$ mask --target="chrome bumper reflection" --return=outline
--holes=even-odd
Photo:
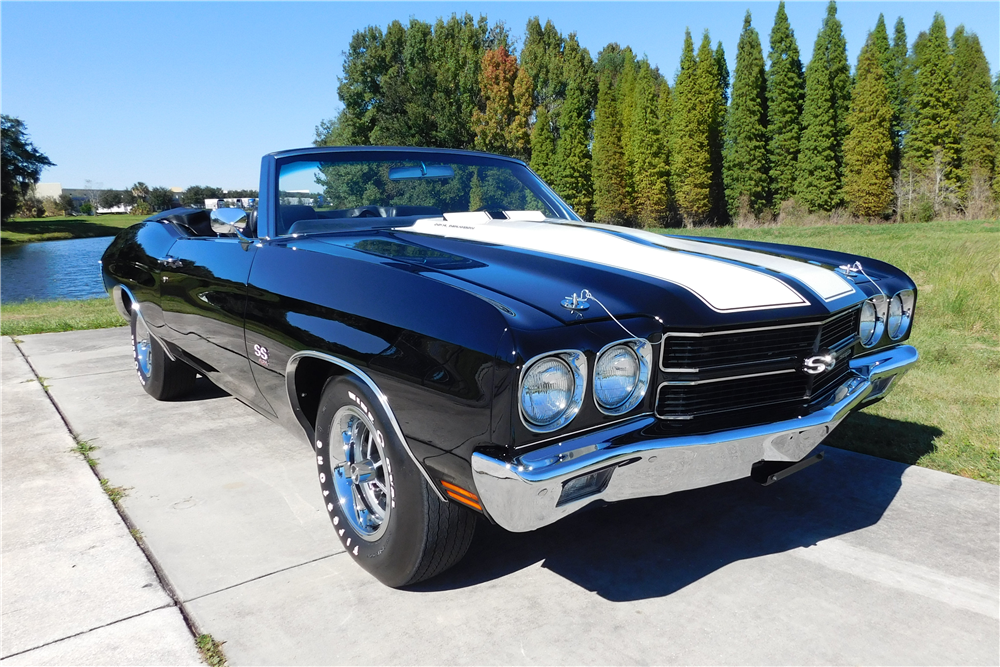
[[[797,419],[710,434],[657,438],[641,437],[639,432],[658,421],[652,417],[643,417],[518,456],[510,463],[479,452],[473,453],[472,466],[477,492],[490,516],[505,529],[516,532],[530,531],[554,522],[597,500],[614,501],[667,494],[748,477],[755,461],[799,461],[811,452],[850,412],[885,395],[895,383],[918,359],[917,349],[906,345],[864,355],[851,361],[852,372],[821,410]],[[610,467],[616,467],[603,491],[574,501],[558,504],[565,481]]]

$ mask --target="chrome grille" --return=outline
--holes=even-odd
[[[680,424],[712,428],[721,417],[725,418],[726,428],[769,421],[769,411],[776,409],[792,409],[803,415],[808,409],[809,403],[820,399],[842,383],[849,373],[852,347],[855,342],[860,309],[854,308],[820,322],[704,333],[672,332],[665,334],[660,361],[660,382],[657,393],[655,413],[659,418]],[[834,350],[839,355],[835,367],[816,376],[803,373],[803,360],[822,349]]]

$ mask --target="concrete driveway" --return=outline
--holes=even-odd
[[[183,608],[202,630],[222,641],[231,664],[873,664],[997,664],[1000,659],[1000,489],[988,484],[830,448],[822,463],[767,488],[747,481],[592,510],[531,534],[510,534],[481,522],[469,556],[454,570],[406,592],[388,589],[364,573],[343,551],[324,512],[308,444],[207,384],[185,402],[159,403],[146,396],[133,375],[127,329],[28,336],[19,344],[75,434],[97,446],[100,474],[130,491],[122,504]]]

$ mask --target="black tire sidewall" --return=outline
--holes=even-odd
[[[367,386],[349,377],[337,377],[328,381],[323,392],[317,416],[314,446],[323,500],[337,534],[346,551],[360,566],[387,585],[400,586],[410,581],[419,564],[424,545],[427,525],[427,484],[397,436],[378,400]],[[384,441],[383,451],[387,462],[390,503],[386,529],[376,540],[369,541],[360,536],[347,519],[339,502],[333,482],[333,468],[335,464],[330,455],[330,446],[340,447],[340,435],[332,432],[332,421],[338,409],[350,404],[367,414]]]

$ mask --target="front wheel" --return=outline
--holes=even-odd
[[[171,360],[160,343],[151,335],[145,322],[133,307],[130,319],[134,365],[140,383],[146,392],[157,400],[171,400],[181,396],[194,388],[197,374],[195,370],[180,360]]]
[[[453,503],[442,502],[433,492],[391,428],[380,403],[367,386],[347,377],[330,378],[324,389],[317,414],[315,447],[323,499],[334,527],[346,551],[366,570],[388,586],[397,587],[413,584],[437,575],[459,562],[468,550],[474,532],[476,517],[472,512]]]

